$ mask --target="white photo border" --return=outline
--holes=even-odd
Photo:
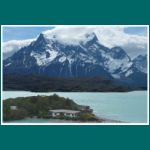
[[[66,26],[116,26],[133,27],[146,27],[147,29],[147,122],[145,123],[4,123],[3,120],[3,54],[2,50],[3,44],[3,27],[46,27],[61,26],[59,25],[55,25],[51,24],[53,25],[1,25],[1,125],[149,125],[149,25],[63,25]]]

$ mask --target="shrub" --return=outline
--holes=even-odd
[[[97,120],[95,115],[90,113],[84,113],[80,115],[79,118],[80,120],[85,121],[92,121]]]

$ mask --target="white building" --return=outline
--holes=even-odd
[[[10,109],[13,110],[17,110],[17,106],[10,106]]]
[[[49,115],[52,117],[60,117],[58,116],[62,117],[61,116],[69,117],[73,118],[79,116],[80,112],[81,111],[69,110],[61,109],[57,109],[55,110],[49,110]]]

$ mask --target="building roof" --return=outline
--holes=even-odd
[[[75,114],[80,112],[81,111],[72,110],[60,109],[57,109],[53,110],[49,110],[50,112],[59,113],[70,113]]]

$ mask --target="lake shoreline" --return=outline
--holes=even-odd
[[[57,124],[62,123],[71,123],[69,124],[74,123],[127,123],[122,121],[116,120],[105,118],[101,118],[96,116],[98,120],[96,121],[86,121],[72,120],[57,119],[45,119],[44,118],[45,122],[41,122],[42,125],[42,123],[49,123],[51,124],[52,123],[52,124],[59,123]],[[29,124],[34,123],[40,123],[40,122],[34,122],[34,120],[32,123],[32,120],[36,119],[40,121],[42,118],[28,118],[30,117],[19,120],[5,121],[2,122],[5,123],[9,123],[7,124],[12,123],[16,123],[20,124],[25,123],[31,123]],[[30,120],[30,122],[21,122],[27,119],[28,120]],[[54,121],[54,122],[47,122],[48,121]],[[57,122],[55,122],[55,121],[59,121]]]
[[[143,91],[144,92],[148,90],[137,90],[123,91],[94,91],[96,92],[90,91],[37,91],[23,90],[4,90],[1,92],[25,92],[38,93],[42,93],[40,94],[45,93],[66,93],[64,92],[71,93],[126,93],[135,92],[139,92],[137,91],[142,92]]]

